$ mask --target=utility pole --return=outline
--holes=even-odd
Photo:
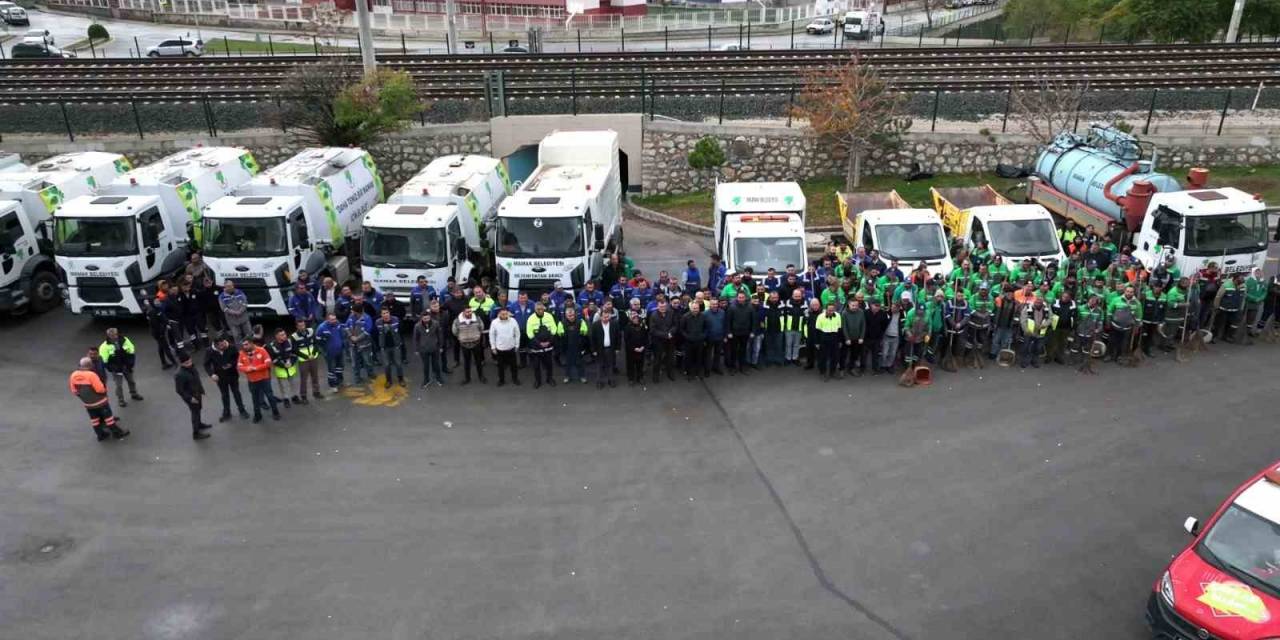
[[[446,15],[448,39],[448,53],[455,53],[458,45],[456,25],[456,7],[455,0],[446,0]]]
[[[1246,0],[1235,0],[1232,14],[1227,33],[1226,41],[1233,44],[1237,41],[1239,29]]]
[[[363,70],[368,75],[376,70],[376,63],[374,45],[372,38],[368,3],[372,0],[356,0],[357,17]]]

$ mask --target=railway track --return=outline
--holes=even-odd
[[[1086,83],[1093,89],[1208,89],[1255,86],[1280,82],[1280,45],[1211,45],[1074,46],[1065,48],[1022,47],[906,50],[883,49],[761,52],[656,52],[514,56],[387,56],[382,63],[411,73],[424,100],[483,98],[486,74],[502,72],[505,98],[517,100],[539,98],[710,95],[723,90],[733,94],[785,94],[795,91],[804,72],[850,61],[855,54],[903,91],[993,91],[1033,85],[1045,78]],[[11,61],[0,64],[0,104],[188,100],[260,101],[272,98],[289,72],[298,65],[316,61],[315,57],[216,58],[150,61],[127,59],[49,61]]]

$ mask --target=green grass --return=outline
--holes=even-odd
[[[943,174],[927,180],[908,182],[898,176],[872,176],[863,178],[858,192],[878,192],[895,190],[914,207],[933,208],[929,188],[971,187],[989,184],[1017,203],[1023,201],[1024,192],[1016,186],[1022,181],[1001,178],[992,173],[975,174]],[[1280,205],[1280,165],[1265,165],[1256,167],[1221,167],[1210,169],[1210,187],[1229,186],[1251,193],[1260,193],[1267,202]],[[634,199],[637,204],[691,222],[708,226],[712,224],[712,190],[683,194],[639,197]],[[799,183],[807,199],[806,223],[808,227],[838,226],[840,222],[835,196],[836,190],[843,190],[843,178],[824,178]],[[1181,180],[1187,173],[1185,168],[1163,170]]]
[[[231,55],[258,55],[273,52],[277,54],[315,54],[316,48],[312,43],[280,42],[273,42],[269,45],[266,39],[261,40],[229,39],[221,37],[216,37],[205,42],[206,55],[226,55],[229,47]],[[352,47],[339,47],[320,45],[319,49],[322,53],[355,52]]]

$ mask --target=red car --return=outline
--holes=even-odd
[[[1154,585],[1147,607],[1146,618],[1156,637],[1179,640],[1280,640],[1280,461],[1277,461],[1235,490],[1203,527],[1195,518],[1187,518],[1184,527],[1194,539],[1171,563]]]

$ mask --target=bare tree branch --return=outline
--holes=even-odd
[[[1082,100],[1087,88],[1087,83],[1066,82],[1037,76],[1034,88],[1025,89],[1021,88],[1014,89],[1011,97],[1015,124],[1025,134],[1042,144],[1048,144],[1061,132],[1073,126],[1082,104]]]

